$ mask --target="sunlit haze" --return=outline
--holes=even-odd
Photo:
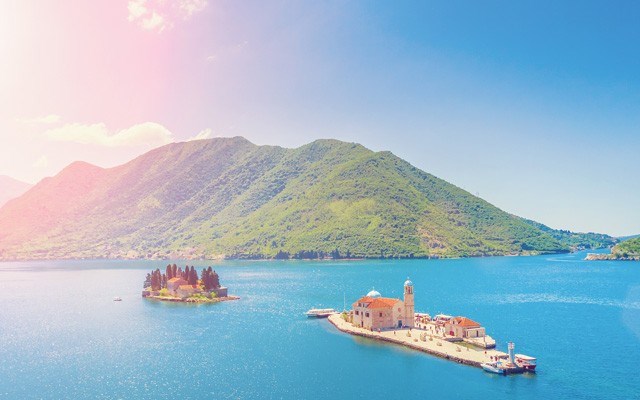
[[[76,159],[107,167],[121,164],[155,147],[176,141],[223,136],[243,136],[254,143],[296,147],[322,137],[357,142],[374,150],[388,150],[424,170],[476,194],[508,212],[558,228],[621,235],[640,233],[640,73],[640,6],[634,2],[506,2],[434,2],[138,0],[49,1],[8,0],[0,14],[0,174],[33,183],[55,174]]]

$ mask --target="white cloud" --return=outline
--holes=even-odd
[[[186,140],[188,141],[201,140],[205,139],[209,139],[213,137],[212,134],[213,134],[212,129],[208,128],[201,131],[195,136],[188,139]]]
[[[46,168],[49,164],[48,158],[47,157],[43,155],[44,156],[39,157],[32,165],[34,168],[39,169]]]
[[[169,25],[162,16],[158,14],[154,11],[149,18],[143,18],[141,22],[141,26],[145,29],[149,30],[153,30],[157,29],[159,33],[169,26]]]
[[[143,16],[147,13],[147,9],[145,6],[146,0],[132,0],[128,2],[128,9],[129,13],[128,18],[129,21],[135,21]]]
[[[71,142],[109,147],[142,146],[157,146],[166,144],[173,141],[173,135],[168,129],[159,124],[151,122],[144,122],[146,123],[137,124],[114,133],[109,132],[109,131],[104,123],[88,124],[68,124],[62,127],[48,130],[44,134],[52,140]]]
[[[27,119],[19,119],[16,121],[23,123],[31,125],[46,124],[53,124],[58,123],[61,119],[61,117],[57,115],[53,114],[48,114],[50,115],[43,116]]]
[[[187,20],[204,9],[208,5],[208,0],[129,0],[127,5],[128,13],[128,20],[135,23],[142,28],[146,30],[160,32],[166,29],[173,27],[174,21],[180,18]]]
[[[180,3],[179,8],[185,13],[184,18],[186,19],[190,17],[194,14],[201,11],[205,8],[207,4],[207,0],[181,0]]]

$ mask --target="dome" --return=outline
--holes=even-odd
[[[382,297],[381,296],[381,294],[377,291],[374,289],[372,289],[367,295],[367,297],[376,298]]]
[[[404,286],[413,286],[413,283],[408,277],[404,284]]]

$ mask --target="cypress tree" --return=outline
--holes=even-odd
[[[192,285],[196,285],[198,280],[198,276],[197,272],[193,266],[192,266],[189,272],[188,281],[189,284]]]
[[[177,265],[174,263],[171,268],[172,270],[172,277],[176,277],[177,271]]]
[[[143,284],[143,288],[145,289],[151,286],[152,286],[152,280],[151,273],[147,273],[146,278]]]
[[[156,273],[160,271],[153,271],[151,275],[151,284],[152,290],[159,290],[161,282],[160,281],[160,277],[158,273]]]
[[[218,274],[214,270],[212,273],[211,284],[212,288],[216,289],[220,287],[219,278]]]
[[[172,270],[171,265],[167,265],[165,275],[166,273],[166,276],[167,280],[172,279]]]

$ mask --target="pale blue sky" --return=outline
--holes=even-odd
[[[85,128],[93,135],[112,135],[138,124],[151,122],[159,141],[188,139],[203,131],[210,136],[244,136],[256,143],[295,147],[319,138],[334,138],[358,142],[374,150],[389,150],[422,169],[480,196],[506,211],[559,228],[622,235],[640,233],[640,15],[640,2],[497,1],[493,2],[222,1],[186,0],[197,10],[188,14],[157,9],[166,26],[132,16],[132,1],[119,3],[108,1],[75,12],[85,21],[56,44],[62,51],[52,66],[34,64],[44,76],[55,80],[57,69],[74,75],[59,81],[69,89],[61,101],[55,90],[32,89],[30,108],[16,100],[6,101],[0,125],[4,132],[27,131],[32,138],[44,133],[48,141],[35,152],[0,164],[0,172],[30,181],[55,172],[75,158],[107,166],[117,164],[147,148],[115,146],[104,152],[98,144],[59,139],[76,137]],[[31,14],[35,26],[50,26],[54,35],[66,18],[63,10],[78,10],[73,2],[60,1],[58,13]],[[60,116],[58,132],[5,122],[11,119],[51,115]],[[75,61],[90,53],[99,66],[78,68]],[[38,41],[46,52],[55,36],[49,32]],[[145,3],[150,16],[154,1]],[[105,124],[96,134],[95,124]],[[91,27],[97,32],[82,34]]]

